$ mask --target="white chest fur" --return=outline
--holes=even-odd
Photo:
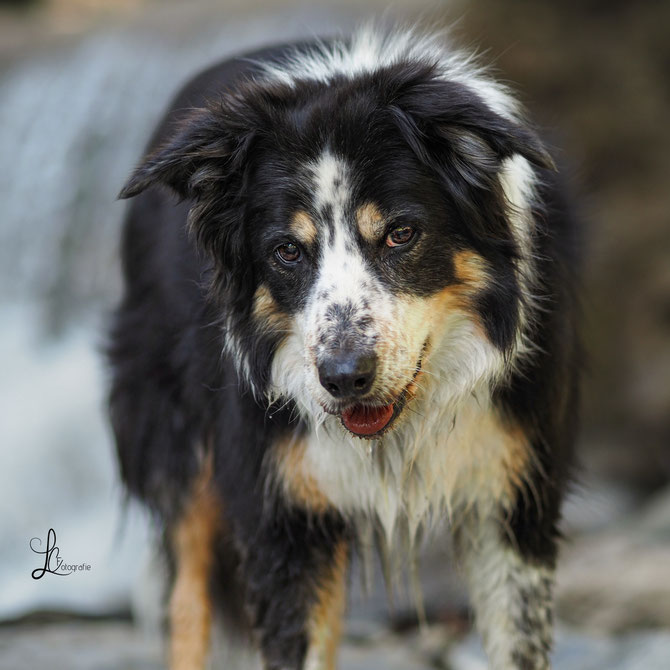
[[[480,398],[473,395],[453,410],[425,403],[426,414],[412,416],[396,431],[375,442],[367,442],[349,435],[333,418],[307,436],[301,464],[303,476],[309,477],[332,505],[346,514],[368,516],[380,522],[390,541],[400,522],[406,522],[412,535],[418,527],[445,513],[451,517],[452,510],[477,504],[488,507],[509,502],[515,485],[523,476],[529,452],[520,432],[504,424],[494,411],[487,397]]]

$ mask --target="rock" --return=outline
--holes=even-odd
[[[385,644],[381,644],[361,646],[345,644],[341,650],[339,667],[343,670],[375,670],[379,668],[386,670],[427,670],[431,667],[421,659],[413,655],[409,649],[405,647],[396,640],[388,640]]]
[[[666,489],[639,511],[629,515],[625,519],[603,531],[577,539],[572,546],[567,546],[559,566],[557,582],[557,611],[561,619],[584,630],[608,633],[648,627],[670,627],[670,489]]]
[[[163,670],[162,651],[159,637],[144,636],[128,622],[83,623],[73,622],[65,624],[14,626],[0,628],[0,670],[33,670],[37,668],[48,668],[52,670]]]
[[[553,670],[667,670],[670,664],[670,632],[651,632],[627,635],[619,638],[609,638],[585,635],[562,629],[557,634],[556,647],[553,657]],[[478,636],[472,634],[450,651],[443,666],[453,670],[489,670]]]
[[[67,623],[15,625],[0,627],[0,670],[31,670],[45,666],[52,670],[164,670],[163,649],[159,634],[144,635],[129,622],[117,621],[88,622],[72,621]],[[433,667],[454,670],[489,670],[479,637],[473,633],[460,642],[454,643],[451,630],[432,625],[424,632],[399,635],[387,631],[366,641],[346,639],[341,648],[339,670],[428,670]],[[667,670],[670,657],[670,632],[635,633],[615,638],[586,635],[565,629],[559,629],[554,657],[554,670]],[[226,664],[213,667],[224,667],[228,670],[251,670],[251,665]],[[442,652],[439,656],[435,653],[439,646]]]

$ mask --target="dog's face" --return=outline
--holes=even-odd
[[[312,160],[303,161],[289,183],[303,191],[284,208],[272,199],[256,216],[252,244],[263,276],[255,295],[254,314],[260,328],[272,329],[275,323],[288,335],[276,352],[274,383],[279,394],[305,389],[308,398],[330,413],[340,415],[345,426],[353,433],[364,436],[377,435],[390,427],[417,381],[424,357],[441,321],[436,318],[435,304],[442,289],[455,283],[453,260],[456,238],[449,234],[446,202],[431,176],[399,139],[395,143],[389,127],[384,146],[372,147],[348,158],[328,146]],[[268,226],[276,211],[288,212]],[[285,383],[288,369],[293,380]]]
[[[209,108],[189,117],[174,137],[139,168],[122,194],[133,195],[157,180],[194,200],[189,221],[197,239],[213,258],[216,291],[225,315],[227,349],[256,390],[295,401],[307,415],[336,414],[348,431],[360,437],[376,437],[393,428],[410,400],[420,393],[426,374],[453,376],[442,381],[462,386],[461,374],[474,379],[494,375],[517,340],[522,297],[518,271],[521,241],[511,222],[500,175],[504,161],[517,154],[543,166],[548,159],[531,132],[493,113],[466,87],[438,80],[430,68],[396,67],[380,76],[288,87],[265,83],[245,84],[218,108]]]

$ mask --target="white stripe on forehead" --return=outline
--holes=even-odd
[[[343,159],[337,158],[327,148],[319,159],[310,167],[315,183],[315,205],[318,210],[322,210],[328,206],[332,206],[334,216],[336,210],[340,217],[351,195],[349,191],[349,181],[347,177],[348,167]]]
[[[370,288],[375,282],[357,246],[352,223],[346,219],[353,210],[351,170],[346,161],[326,149],[317,161],[309,167],[314,181],[314,203],[318,218],[324,216],[320,223],[322,239],[318,277],[315,286],[315,296],[325,290],[328,294],[327,302],[317,299],[318,305],[313,304],[313,309],[320,312],[327,304],[340,303],[351,301],[358,302],[363,296],[361,289],[363,284]]]

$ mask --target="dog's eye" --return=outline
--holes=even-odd
[[[415,234],[415,230],[410,226],[400,226],[391,231],[386,238],[386,245],[390,247],[398,247],[406,244],[411,241]]]
[[[291,242],[287,242],[275,248],[275,255],[285,264],[295,264],[300,260],[301,256],[300,248],[295,244]]]

